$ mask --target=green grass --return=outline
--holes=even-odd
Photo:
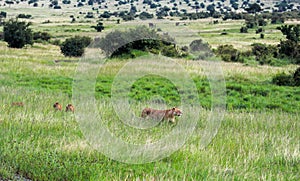
[[[192,179],[196,180],[209,179],[260,179],[299,180],[299,142],[300,134],[299,115],[275,111],[260,112],[256,111],[250,112],[239,112],[233,111],[227,113],[217,136],[209,146],[203,150],[198,147],[204,124],[199,122],[194,133],[183,148],[173,154],[169,157],[157,162],[138,165],[126,164],[111,160],[92,148],[84,138],[72,113],[66,113],[56,112],[51,109],[51,104],[56,100],[67,103],[68,99],[63,95],[26,92],[27,97],[22,90],[3,89],[1,94],[5,102],[10,102],[14,96],[11,94],[3,96],[3,92],[9,91],[26,102],[25,108],[17,108],[4,104],[1,110],[0,132],[1,136],[0,143],[1,147],[0,161],[2,165],[0,172],[2,178],[13,178],[15,172],[24,177],[39,180],[99,180],[106,179],[121,180],[128,179],[132,180],[141,179],[169,179],[173,180]],[[120,137],[126,137],[131,134],[135,135],[131,141],[139,142],[143,140],[140,133],[131,131],[119,124],[111,114],[111,108],[102,105],[100,100],[101,111],[105,118],[105,122],[112,122],[107,126],[117,133],[121,133]],[[171,125],[164,124],[155,128],[154,136],[171,129]],[[207,110],[201,110],[201,119],[205,120],[208,114]],[[25,99],[30,96],[30,100]]]

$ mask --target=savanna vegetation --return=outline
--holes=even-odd
[[[216,0],[203,3],[196,1],[138,1],[116,1],[110,5],[107,1],[53,1],[42,4],[42,1],[32,0],[28,1],[1,1],[0,12],[1,35],[0,48],[0,180],[191,180],[299,180],[300,160],[300,111],[299,24],[299,13],[294,11],[297,6],[297,1],[283,1],[274,5],[274,11],[269,13],[266,2],[232,1],[227,4]],[[102,119],[102,123],[114,135],[127,142],[138,144],[153,143],[168,134],[177,126],[184,123],[185,116],[177,118],[177,124],[163,122],[149,129],[137,129],[124,124],[117,115],[117,111],[110,100],[115,77],[130,61],[137,64],[142,60],[158,62],[161,56],[172,58],[175,64],[184,68],[196,86],[198,98],[190,97],[200,103],[200,117],[192,134],[183,147],[169,156],[153,163],[135,164],[126,164],[107,157],[87,141],[75,114],[80,111],[72,101],[74,80],[78,67],[83,65],[80,56],[85,55],[87,48],[101,47],[107,58],[99,70],[94,87],[95,105]],[[180,104],[182,92],[167,78],[155,75],[148,75],[135,80],[127,96],[132,99],[130,110],[138,116],[145,106],[164,104],[168,107],[177,106],[185,111]],[[219,65],[222,69],[226,85],[226,113],[216,136],[205,148],[201,148],[200,141],[204,134],[205,126],[209,123],[213,97],[211,83],[204,68],[205,61],[220,59]],[[54,110],[53,105],[56,101],[65,106],[72,102],[75,107],[75,113]],[[171,66],[164,71],[175,75],[179,74]],[[238,13],[233,10],[241,8],[246,13]],[[136,21],[140,17],[144,22]],[[154,19],[165,19],[158,22]]]

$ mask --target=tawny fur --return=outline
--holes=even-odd
[[[12,102],[12,104],[10,105],[14,106],[23,107],[24,105],[24,103],[22,102]]]
[[[173,109],[162,110],[158,110],[150,108],[144,108],[141,115],[142,119],[143,118],[160,119],[168,121],[172,121],[170,122],[175,123],[175,116],[180,116],[182,115],[182,111],[179,109],[175,107],[171,108]]]
[[[68,112],[71,111],[69,112],[74,112],[75,110],[74,106],[72,104],[69,104],[66,106],[66,110],[64,111]]]
[[[62,111],[62,105],[57,102],[56,102],[53,106],[56,111]]]

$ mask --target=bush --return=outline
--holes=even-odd
[[[191,42],[189,46],[191,51],[193,52],[202,51],[206,51],[204,52],[211,51],[211,49],[208,43],[202,41],[202,39],[197,39],[199,40],[195,40]]]
[[[84,48],[86,48],[91,42],[92,41],[90,37],[82,36],[74,36],[76,37],[69,38],[64,41],[61,45],[60,48],[62,53],[66,56],[70,56],[79,57],[83,55],[84,53]]]
[[[277,74],[274,78],[273,76],[272,82],[277,85],[282,86],[300,86],[300,67],[298,67],[293,74],[289,74],[281,73]]]
[[[7,17],[7,13],[3,11],[1,11],[0,14],[0,18],[6,18]]]
[[[212,56],[212,51],[210,46],[207,42],[203,42],[202,39],[197,39],[199,40],[195,40],[190,43],[189,48],[191,53],[198,56],[197,57],[197,58],[204,59],[208,57]]]
[[[109,57],[124,56],[131,53],[134,50],[147,51],[145,52],[157,53],[161,52],[162,54],[167,56],[178,57],[182,56],[182,51],[173,44],[174,40],[170,36],[166,34],[162,35],[157,34],[155,31],[150,29],[145,26],[140,26],[133,29],[131,29],[122,32],[117,30],[107,34],[107,35],[99,40],[96,46],[100,47]]]
[[[280,46],[279,51],[279,53],[282,55],[284,55],[294,60],[295,63],[298,64],[300,63],[300,44],[295,42],[291,40],[287,40],[285,41],[280,41],[279,48]]]
[[[267,21],[266,21],[263,19],[259,19],[258,22],[258,26],[266,26],[267,25]]]
[[[28,14],[26,14],[28,15],[24,14],[20,14],[16,17],[19,18],[29,19],[33,16]]]
[[[251,45],[252,47],[252,52],[256,59],[261,65],[266,64],[270,64],[272,58],[276,57],[278,53],[277,48],[276,46],[269,45],[258,43],[256,43]]]
[[[54,39],[56,40],[52,40],[50,43],[54,45],[59,46],[61,45],[61,41],[58,39]]]
[[[293,76],[294,85],[296,86],[300,86],[300,67],[298,67],[295,72]]]
[[[28,27],[32,24],[24,22],[19,22],[18,20],[14,20],[12,19],[7,22],[4,23],[4,27],[3,31],[4,35],[4,41],[6,41],[7,42],[9,47],[16,48],[22,48],[27,44],[33,45],[33,35],[32,30]]]
[[[49,33],[45,32],[34,32],[33,35],[33,40],[38,40],[49,41],[51,39],[51,35]]]
[[[95,29],[96,29],[97,32],[102,32],[100,31],[104,30],[104,26],[102,22],[98,22],[96,26],[90,26]]]
[[[261,33],[264,31],[263,28],[259,28],[256,30],[256,34]]]
[[[293,85],[293,78],[292,76],[285,73],[281,73],[277,74],[274,78],[273,76],[272,83],[273,83],[280,86],[289,86]]]
[[[153,18],[153,14],[147,13],[148,12],[143,12],[139,14],[139,18],[142,20],[148,19],[152,19]]]
[[[240,28],[240,33],[248,33],[248,28],[243,26],[243,27]]]
[[[221,45],[216,49],[218,50],[215,50],[216,55],[221,57],[222,60],[228,62],[241,62],[241,59],[239,59],[239,54],[240,54],[237,49],[236,49],[231,45]]]

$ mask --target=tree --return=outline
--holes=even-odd
[[[284,36],[285,34],[287,39],[292,41],[296,43],[300,40],[300,26],[299,24],[297,25],[284,25],[278,28],[283,34]]]
[[[104,26],[102,22],[99,21],[96,26],[90,26],[93,28],[97,30],[97,32],[102,32],[100,31],[104,30]]]
[[[22,48],[27,44],[33,45],[33,35],[32,30],[28,27],[32,24],[31,23],[21,22],[17,20],[11,19],[9,21],[4,23],[4,30],[3,28],[4,36],[4,41],[6,41],[7,42],[9,47],[16,48]]]
[[[91,42],[92,41],[90,37],[84,36],[74,36],[76,37],[69,38],[64,41],[60,47],[62,53],[66,56],[71,56],[78,57],[82,56],[84,52],[84,48],[86,48]]]
[[[256,14],[258,12],[262,11],[262,9],[259,4],[255,3],[254,4],[250,4],[248,8],[245,9],[248,13],[252,13]]]
[[[211,5],[208,5],[206,9],[209,11],[211,16],[215,13],[215,9],[214,5],[210,4]]]
[[[279,54],[280,53],[289,57],[295,60],[295,63],[299,64],[300,62],[300,46],[299,42],[300,38],[300,25],[285,25],[278,28],[284,34],[282,35],[286,35],[287,40],[286,41],[282,41],[281,39],[279,46],[280,46],[279,50]]]

